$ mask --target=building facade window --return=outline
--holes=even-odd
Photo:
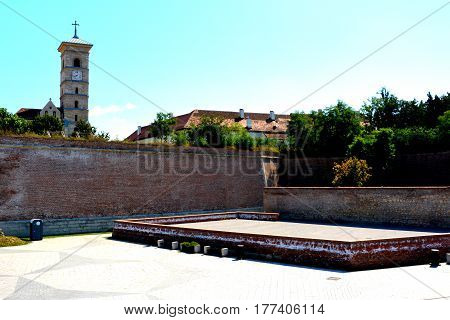
[[[53,111],[53,116],[56,117],[56,111]]]
[[[75,58],[73,62],[73,66],[76,67],[81,67],[81,64],[80,59],[76,58]]]
[[[76,115],[74,117],[76,123],[78,120],[78,115]]]
[[[76,109],[77,107],[78,109],[79,105],[78,100],[77,102],[76,100],[74,104]]]
[[[45,115],[48,115],[48,111],[45,111]]]
[[[78,88],[75,88],[75,94],[78,94],[79,92]]]

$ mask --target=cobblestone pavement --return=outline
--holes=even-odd
[[[232,258],[222,258],[198,254],[193,255],[137,244],[110,240],[110,234],[75,236],[49,238],[20,247],[0,248],[0,299],[84,299],[88,298],[111,299],[234,299],[244,300],[285,299],[438,299],[450,298],[450,266],[443,264],[437,268],[431,268],[426,265],[356,272],[345,272],[249,260],[236,260]]]

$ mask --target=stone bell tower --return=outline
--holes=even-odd
[[[89,54],[90,50],[94,45],[79,38],[77,34],[77,26],[79,25],[75,20],[74,26],[75,28],[74,35],[70,40],[62,42],[58,48],[61,55],[60,90],[60,107],[64,124],[64,130],[66,135],[71,135],[75,127],[77,121],[81,120],[88,121],[88,114],[89,110],[88,106],[89,90]]]

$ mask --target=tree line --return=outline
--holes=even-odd
[[[450,93],[440,96],[428,94],[426,100],[422,101],[400,99],[383,87],[377,95],[371,98],[357,111],[341,101],[333,106],[307,114],[300,112],[292,113],[288,128],[288,149],[294,153],[300,153],[309,157],[347,157],[347,161],[334,168],[340,172],[335,172],[336,176],[344,176],[341,180],[337,179],[337,184],[346,184],[341,182],[348,178],[341,170],[348,170],[351,177],[365,177],[364,183],[368,178],[367,173],[370,168],[371,174],[376,181],[382,181],[390,172],[394,160],[403,154],[411,154],[446,151],[450,150]],[[360,184],[353,181],[352,185]]]
[[[0,108],[0,133],[7,134],[14,134],[21,135],[26,134],[62,136],[63,134],[63,123],[61,119],[57,117],[49,115],[37,116],[32,120],[29,120],[22,118],[15,114],[10,113],[4,108]],[[72,137],[77,137],[85,139],[91,139],[93,138],[108,141],[110,137],[108,133],[102,132],[97,132],[97,129],[91,125],[88,121],[80,120],[76,123]]]

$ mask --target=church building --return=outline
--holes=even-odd
[[[89,54],[93,44],[79,38],[77,34],[77,26],[79,25],[75,20],[74,27],[75,27],[74,36],[70,39],[61,43],[57,50],[61,53],[60,90],[60,108],[56,107],[51,100],[41,109],[37,109],[21,108],[16,114],[23,118],[31,120],[39,115],[48,115],[58,117],[63,121],[65,136],[71,135],[75,127],[77,121],[81,120],[88,121],[89,106],[88,102],[89,98]]]

